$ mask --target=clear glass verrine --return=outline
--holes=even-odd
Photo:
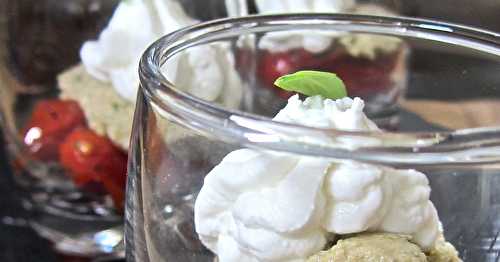
[[[500,79],[492,75],[500,68],[499,34],[463,26],[433,21],[395,17],[391,18],[351,15],[313,14],[258,16],[214,21],[187,28],[161,38],[144,53],[140,68],[141,86],[137,101],[129,162],[126,210],[126,238],[127,258],[133,261],[213,261],[215,256],[200,241],[195,229],[193,208],[204,178],[228,153],[241,148],[249,148],[256,151],[320,159],[329,159],[333,162],[356,161],[376,165],[416,169],[426,174],[432,189],[431,199],[436,207],[443,225],[445,238],[456,247],[463,261],[495,261],[499,255],[496,238],[500,229],[498,225],[500,196],[495,189],[499,184],[498,174],[500,130],[498,118],[487,117],[498,102],[492,93],[500,83]],[[325,64],[338,62],[345,67],[358,74],[366,91],[358,94],[366,101],[367,115],[387,132],[364,132],[317,128],[277,122],[270,119],[285,105],[289,95],[269,88],[260,69],[266,63],[262,40],[282,33],[304,37],[312,35],[333,38],[333,44],[319,56],[328,58]],[[338,44],[344,36],[359,39],[368,36],[397,38],[404,48],[394,49],[394,61],[385,60],[380,51],[370,65],[384,66],[393,63],[386,71],[362,71],[363,64],[339,58],[338,50],[347,47]],[[183,56],[197,54],[202,49],[208,58],[211,51],[219,54],[206,61],[200,56],[200,63],[225,64],[220,79],[202,71],[188,72],[184,78],[171,77],[171,70],[180,69]],[[432,100],[413,100],[404,96],[407,87],[409,92],[420,92],[432,98],[434,91],[457,92],[459,99],[437,96]],[[302,69],[321,69],[330,67],[309,62],[319,58],[301,57]],[[380,88],[370,84],[388,77],[392,79]],[[416,56],[427,58],[424,66],[412,63]],[[459,85],[476,85],[472,91],[463,92]],[[240,85],[236,86],[231,80],[233,76],[238,76]],[[244,176],[247,167],[243,162],[241,173],[232,174]],[[398,90],[395,95],[387,89]],[[405,52],[409,57],[398,55]]]

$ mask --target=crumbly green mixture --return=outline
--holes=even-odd
[[[70,69],[59,75],[58,80],[59,87],[61,91],[60,97],[63,99],[72,99],[78,102],[82,108],[87,119],[89,127],[101,135],[107,136],[116,144],[124,149],[128,149],[129,139],[131,132],[134,109],[135,105],[129,101],[121,97],[114,89],[111,84],[97,80],[87,73],[83,65],[79,65]]]
[[[372,60],[376,58],[378,54],[389,54],[393,52],[398,49],[402,42],[399,38],[386,36],[381,36],[369,34],[356,34],[344,36],[339,39],[339,43],[343,45],[350,56],[357,57],[367,58]]]
[[[330,250],[321,252],[309,258],[307,262],[375,262],[388,261],[423,262],[427,261],[425,254],[421,250],[419,246],[409,242],[407,237],[395,234],[377,233],[367,233],[340,240]]]
[[[424,253],[418,245],[411,243],[409,237],[402,235],[386,233],[363,233],[340,240],[330,249],[326,251],[322,251],[310,257],[306,262],[460,262],[457,252],[452,245],[444,241],[444,239],[440,239],[436,247],[427,253]]]
[[[348,34],[340,37],[339,42],[351,56],[365,58],[372,60],[376,58],[378,54],[388,54],[397,50],[402,43],[401,39],[396,37],[384,36],[373,34],[363,34],[357,33],[355,34]],[[395,16],[396,14],[379,5],[371,4],[358,4],[350,13],[356,14],[386,16]]]
[[[435,247],[427,253],[427,261],[430,262],[461,262],[462,260],[458,257],[458,253],[454,246],[448,242],[447,243],[442,235],[441,237],[437,242]]]

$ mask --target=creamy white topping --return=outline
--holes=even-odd
[[[347,97],[342,99],[334,100],[328,99],[324,99],[320,96],[308,97],[302,102],[297,94],[290,97],[287,104],[274,118],[275,121],[300,124],[311,127],[328,128],[335,128],[348,131],[379,130],[375,123],[368,119],[363,112],[364,106],[364,101],[357,97],[353,99]]]
[[[326,50],[331,44],[333,40],[331,32],[313,31],[296,31],[292,34],[289,32],[282,32],[267,33],[259,42],[259,47],[273,52],[282,52],[296,48],[303,48],[314,53],[319,53]],[[257,8],[260,14],[294,13],[307,12],[329,12],[334,13],[345,12],[353,7],[356,1],[352,0],[277,0],[273,1],[263,0],[256,0]]]
[[[111,82],[120,95],[126,98],[132,98],[135,94],[138,85],[137,66],[141,53],[156,35],[153,30],[152,19],[143,19],[149,16],[148,10],[142,2],[138,1],[134,1],[126,2],[124,1],[119,4],[106,28],[101,33],[97,41],[86,41],[79,52],[83,63],[89,74],[102,81]],[[136,21],[142,21],[140,24]]]
[[[297,30],[292,33],[288,32],[277,32],[269,33],[262,37],[259,43],[259,48],[275,52],[284,52],[291,49],[302,48],[313,53],[321,53],[329,48],[334,40],[338,39],[340,43],[351,56],[374,59],[377,52],[385,53],[389,53],[397,49],[401,43],[400,39],[393,37],[365,34],[347,34],[340,32],[336,33],[323,31],[303,31]],[[260,0],[256,0],[258,11],[262,14],[290,13],[309,12],[336,13],[348,13],[383,16],[394,16],[395,14],[378,5],[370,4],[356,4],[356,0],[278,0],[274,1]]]
[[[202,242],[219,257],[219,262],[244,261],[301,261],[324,248],[327,240],[336,235],[369,231],[378,231],[409,234],[413,240],[424,248],[431,248],[439,235],[439,221],[436,210],[429,199],[430,189],[426,176],[416,170],[402,170],[350,161],[342,161],[247,149],[241,149],[229,153],[206,177],[195,204],[195,226]],[[378,130],[375,124],[366,117],[362,111],[364,104],[360,98],[334,100],[311,97],[302,102],[297,96],[290,98],[287,106],[278,113],[274,120],[310,126],[348,130]]]
[[[111,82],[114,88],[123,98],[134,101],[139,84],[138,71],[139,60],[146,47],[161,36],[183,27],[197,23],[198,21],[189,17],[178,3],[174,1],[154,0],[128,0],[120,3],[106,28],[101,33],[98,40],[85,42],[80,52],[81,58],[89,74],[102,81]],[[223,87],[227,86],[231,89],[241,88],[241,82],[234,68],[234,63],[232,55],[227,45],[222,44],[189,48],[189,52],[183,52],[170,60],[163,70],[169,80],[185,91],[203,99],[213,101],[219,98],[223,99],[227,92],[222,93]],[[239,103],[239,97],[233,97],[232,103]],[[228,91],[232,94],[239,93]]]

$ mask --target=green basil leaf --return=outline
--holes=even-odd
[[[298,72],[280,77],[273,83],[284,90],[297,92],[309,96],[320,95],[325,98],[335,99],[339,99],[347,96],[347,92],[343,81],[333,73],[317,71],[298,71]]]

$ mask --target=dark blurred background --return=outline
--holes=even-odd
[[[86,39],[95,38],[105,25],[119,0],[0,0],[0,30],[6,30],[0,34],[7,46],[7,61],[25,92],[34,92],[55,86],[55,76],[63,69],[78,62],[78,51],[82,42]],[[50,244],[34,234],[26,225],[24,218],[28,215],[20,206],[19,193],[14,188],[2,146],[0,150],[0,190],[3,194],[0,198],[0,261],[10,262],[53,261],[86,261],[80,258],[63,257],[54,253]],[[406,16],[428,18],[469,25],[500,32],[500,0],[441,0],[437,1],[415,0],[381,0],[379,1],[369,1],[383,4]],[[181,0],[186,5],[199,4],[200,8],[191,14],[204,20],[225,15],[223,10],[217,10],[209,14],[202,5],[223,7],[223,0]],[[413,61],[412,66],[426,67],[426,58],[417,56]],[[423,97],[426,92],[409,91],[409,96]],[[443,92],[442,96],[460,96],[460,91],[452,94]],[[467,89],[461,89],[463,94]]]

